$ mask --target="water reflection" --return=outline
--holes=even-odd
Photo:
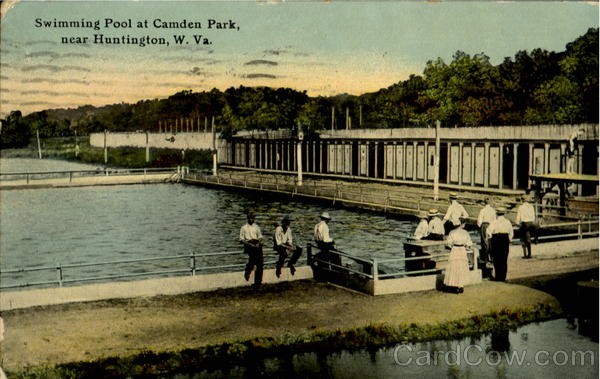
[[[276,358],[260,359],[256,357],[232,366],[169,376],[178,379],[221,378],[254,378],[258,377],[309,378],[319,377],[334,378],[396,378],[400,377],[471,378],[527,378],[531,377],[558,378],[574,377],[583,378],[598,378],[598,344],[588,339],[582,338],[574,331],[566,328],[566,320],[562,319],[524,326],[512,331],[502,329],[479,337],[448,341],[434,341],[400,345],[379,349],[333,352],[323,352],[292,354],[287,353]]]

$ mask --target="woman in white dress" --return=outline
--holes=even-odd
[[[465,223],[463,218],[461,219],[461,223],[453,230],[449,234],[446,241],[447,246],[451,248],[451,249],[448,259],[448,264],[444,276],[443,282],[449,292],[462,293],[464,285],[468,279],[469,273],[469,264],[467,254],[467,248],[471,247],[473,244],[469,234],[464,228]]]

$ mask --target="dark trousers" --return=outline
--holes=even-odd
[[[262,282],[264,260],[262,247],[255,248],[248,246],[244,246],[244,251],[248,256],[248,261],[245,268],[245,277],[248,278],[255,267],[254,284],[256,286],[260,286]]]
[[[316,254],[316,258],[328,261],[336,265],[341,265],[341,257],[337,254],[331,252],[334,248],[333,242],[327,242],[317,241],[317,246],[320,250],[320,253]]]
[[[531,242],[532,234],[536,234],[536,227],[535,223],[531,222],[522,222],[520,226],[521,242],[522,242],[523,252],[524,256],[528,256],[531,257]]]
[[[432,233],[427,236],[422,238],[424,240],[437,240],[439,241],[444,240],[444,236],[445,235]]]
[[[278,254],[278,260],[276,264],[276,268],[281,268],[284,266],[285,260],[288,256],[288,252],[289,250],[282,246],[276,246],[276,250]],[[292,266],[296,264],[302,253],[302,248],[296,246],[288,262],[288,266]]]
[[[508,234],[504,233],[496,233],[498,234],[493,234],[490,243],[491,247],[491,251],[493,259],[494,269],[494,280],[499,281],[506,281],[507,266],[507,262],[509,250],[509,246],[510,242]]]
[[[480,231],[480,241],[481,246],[480,255],[480,259],[485,262],[490,261],[489,252],[489,242],[486,235],[487,229],[489,225],[489,223],[485,222],[481,225],[479,232]]]

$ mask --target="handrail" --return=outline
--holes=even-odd
[[[227,185],[271,191],[281,193],[288,193],[293,196],[297,195],[322,199],[329,199],[334,203],[340,201],[348,204],[379,208],[386,212],[392,210],[411,213],[425,209],[436,207],[437,203],[431,200],[431,195],[417,191],[405,193],[394,192],[386,189],[385,193],[381,193],[381,188],[375,185],[363,184],[357,185],[351,184],[345,184],[342,189],[337,182],[332,181],[321,183],[307,181],[304,186],[299,186],[290,178],[285,182],[281,182],[278,176],[273,175],[272,178],[262,173],[258,175],[254,172],[229,172]],[[218,176],[204,175],[197,170],[187,178],[206,183],[222,183]],[[539,214],[540,218],[550,217],[558,219],[576,220],[576,217],[567,217],[552,213],[544,212]],[[475,206],[475,202],[465,202],[465,206]],[[539,209],[544,209],[544,205],[538,204]],[[476,220],[473,215],[470,220]],[[516,209],[508,212],[515,213]]]
[[[37,272],[40,271],[55,271],[56,279],[52,280],[5,284],[6,280],[1,281],[0,289],[14,288],[36,286],[54,284],[60,287],[66,283],[84,282],[109,279],[145,277],[183,273],[189,273],[193,276],[199,271],[220,270],[244,267],[246,263],[242,262],[238,263],[216,264],[201,266],[196,265],[201,258],[238,255],[242,256],[246,254],[241,251],[237,250],[235,251],[229,251],[199,254],[193,251],[188,254],[180,254],[168,256],[114,260],[97,262],[92,262],[65,264],[63,265],[59,263],[51,266],[10,268],[6,269],[0,267],[0,275],[6,275]],[[180,268],[167,268],[158,271],[130,272],[119,274],[104,275],[73,278],[63,278],[66,270],[75,268],[101,266],[106,265],[129,264],[162,261],[160,262],[178,260],[189,260],[189,266]],[[267,266],[275,264],[277,260],[267,260],[263,263]]]
[[[102,168],[82,170],[67,170],[45,171],[35,171],[13,172],[0,172],[0,176],[20,175],[24,175],[28,174],[33,175],[57,174],[80,173],[103,173],[107,172],[112,173],[120,173],[122,172],[127,173],[138,172],[142,173],[149,172],[167,172],[176,171],[178,167],[170,167],[168,168]]]

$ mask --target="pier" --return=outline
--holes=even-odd
[[[0,190],[43,188],[53,188],[76,187],[106,185],[139,184],[145,184],[171,182],[178,181],[180,176],[180,169],[162,168],[154,169],[150,168],[138,169],[114,169],[102,168],[104,169],[90,170],[52,171],[36,172],[4,172],[0,173]]]

